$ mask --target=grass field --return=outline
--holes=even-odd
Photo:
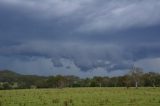
[[[160,88],[141,88],[137,89],[133,88],[125,89],[127,88],[65,88],[63,89],[37,89],[17,90],[12,90],[0,91],[0,106],[160,106]]]

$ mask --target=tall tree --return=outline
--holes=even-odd
[[[141,79],[143,74],[143,69],[138,67],[133,66],[130,72],[130,74],[135,84],[135,86],[137,89],[140,84]]]

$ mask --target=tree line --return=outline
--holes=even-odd
[[[133,87],[137,87],[135,88],[142,87],[160,87],[160,74],[155,72],[150,72],[144,73],[144,71],[140,68],[134,68],[128,72],[130,73],[125,74],[127,75],[110,77],[106,76],[104,77],[98,76],[96,76],[92,78],[80,78],[76,76],[64,76],[60,75],[54,76],[46,76],[28,75],[23,75],[16,73],[12,71],[6,70],[1,70],[0,73],[0,89],[21,89],[40,88],[55,88],[74,87],[128,87],[126,88]]]

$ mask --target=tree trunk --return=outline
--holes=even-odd
[[[138,87],[138,82],[136,80],[135,84],[136,90]]]
[[[100,83],[99,86],[100,87],[103,85]]]

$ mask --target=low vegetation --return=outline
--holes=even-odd
[[[90,88],[84,87],[86,88],[73,88],[53,89],[33,89],[13,90],[1,90],[0,93],[0,106],[160,106],[160,88],[137,88],[139,89],[131,88],[127,89],[126,87],[117,87],[111,88],[113,87],[101,88],[103,87],[95,88]]]

